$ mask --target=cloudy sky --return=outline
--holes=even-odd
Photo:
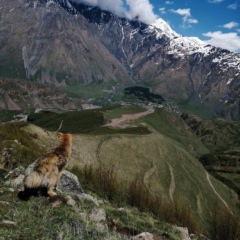
[[[171,27],[177,32],[183,35],[192,36],[196,36],[208,43],[212,45],[217,46],[231,50],[240,52],[240,0],[173,0],[169,1],[153,0],[149,0],[154,6],[154,12],[170,24]]]
[[[72,1],[82,2],[94,6],[98,6],[103,9],[108,10],[120,16],[131,18],[138,16],[140,20],[146,23],[151,24],[159,17],[167,21],[173,30],[182,35],[199,37],[202,40],[212,45],[217,46],[231,50],[231,51],[240,52],[240,0],[74,0]]]

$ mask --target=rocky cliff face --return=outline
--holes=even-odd
[[[67,94],[54,88],[40,84],[33,84],[33,83],[18,79],[0,78],[0,109],[16,110],[40,108],[41,109],[59,109],[63,110],[70,109],[77,109],[75,100],[71,99]]]
[[[199,101],[212,113],[231,119],[240,119],[240,87],[240,54],[234,53],[207,45],[196,38],[190,38],[181,36],[172,30],[164,20],[160,19],[153,25],[147,25],[138,21],[120,18],[109,12],[103,11],[96,7],[89,7],[81,4],[77,5],[69,0],[40,0],[36,1],[20,0],[11,0],[7,1],[0,0],[2,8],[0,10],[2,22],[0,32],[2,37],[0,41],[1,75],[22,76],[36,79],[43,83],[53,84],[57,86],[76,85],[80,83],[86,85],[108,83],[112,86],[139,84],[150,86],[154,91],[166,98],[181,101],[190,102]]]

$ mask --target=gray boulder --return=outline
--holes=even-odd
[[[62,175],[57,185],[57,190],[59,190],[67,194],[76,194],[76,195],[84,193],[83,192],[83,190],[79,182],[77,176],[73,174],[68,171],[64,170]]]

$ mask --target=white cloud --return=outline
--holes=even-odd
[[[186,8],[188,9],[180,9],[174,10],[172,9],[171,11],[182,16],[191,16],[190,12],[190,8]]]
[[[224,1],[225,0],[208,0],[208,2],[213,3],[220,3]]]
[[[173,4],[175,3],[172,1],[167,1],[164,3],[170,5]]]
[[[183,22],[182,27],[191,27],[191,24],[195,24],[199,22],[197,21],[199,20],[192,18],[191,14],[190,10],[191,12],[190,8],[185,8],[187,9],[176,9],[178,10],[171,9],[170,11],[179,15],[183,17],[182,18]]]
[[[211,38],[208,40],[203,41],[208,44],[210,44],[214,46],[224,48],[222,49],[227,49],[234,52],[240,52],[240,37],[236,32],[224,33],[220,32],[222,31],[217,31],[213,32],[208,32],[203,34],[203,36]]]
[[[114,0],[114,2],[111,0],[72,0],[75,2],[79,3],[83,3],[90,6],[97,6],[102,9],[105,10],[109,11],[121,17],[125,17],[131,19],[138,17],[139,20],[147,24],[151,24],[151,23],[155,22],[158,17],[158,16],[154,14],[153,10],[153,6],[154,5],[150,4],[149,0]],[[128,5],[129,9],[128,11],[124,6],[124,3]]]
[[[160,13],[162,14],[166,14],[166,11],[164,7],[163,8],[159,8]]]
[[[238,9],[237,8],[237,1],[236,3],[232,4],[229,5],[228,8],[234,10]]]
[[[150,24],[156,21],[158,17],[158,16],[153,13],[153,5],[149,3],[149,0],[126,0],[126,1],[130,8],[130,14],[132,18],[136,17],[137,15],[139,20],[145,23]],[[113,0],[109,0],[111,1]]]
[[[238,27],[239,25],[239,23],[233,21],[231,22],[230,22],[226,24],[223,25],[224,28],[231,29],[235,27]]]

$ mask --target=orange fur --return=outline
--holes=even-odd
[[[53,190],[54,186],[56,186],[58,181],[60,178],[64,169],[66,168],[71,152],[72,134],[64,134],[59,132],[57,133],[58,141],[58,146],[52,151],[46,154],[37,160],[36,164],[32,172],[27,176],[25,178],[24,182],[25,188],[31,189],[36,188],[47,188],[48,195],[52,197],[57,194]]]

